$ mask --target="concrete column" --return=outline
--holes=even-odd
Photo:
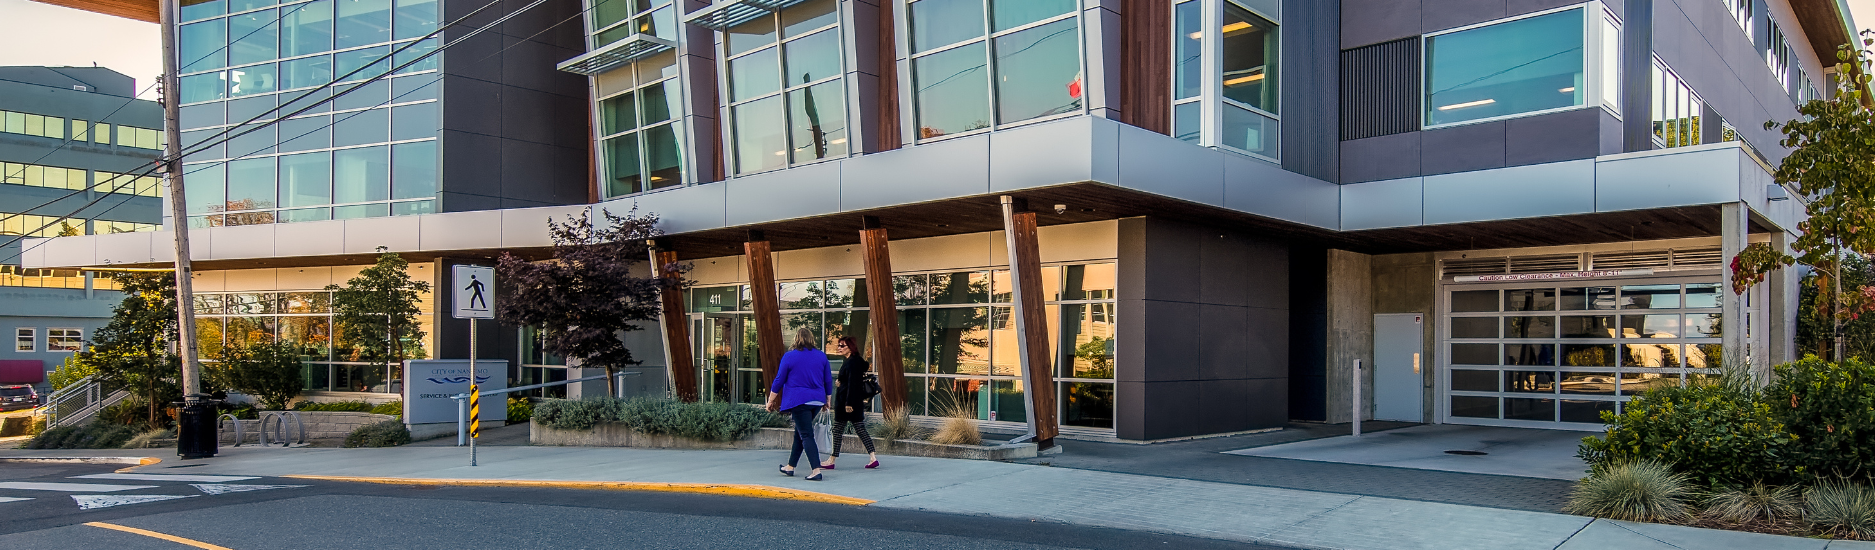
[[[1370,368],[1363,371],[1361,417],[1366,420],[1372,417],[1373,307],[1372,257],[1361,253],[1332,249],[1327,251],[1327,353],[1327,421],[1331,423],[1352,422],[1351,411],[1353,364],[1357,359]]]
[[[1722,311],[1722,355],[1720,364],[1725,366],[1740,365],[1749,356],[1745,310],[1746,296],[1732,293],[1733,278],[1731,269],[1721,269]],[[1741,202],[1722,204],[1721,244],[1724,266],[1730,266],[1735,258],[1747,244],[1749,225],[1749,209]]]
[[[1795,267],[1787,267],[1773,271],[1767,277],[1765,287],[1768,298],[1763,322],[1769,334],[1768,363],[1773,365],[1796,360],[1799,354],[1795,341],[1796,319],[1799,313],[1801,276]],[[1784,231],[1777,231],[1772,234],[1771,245],[1774,249],[1789,253],[1796,237]]]

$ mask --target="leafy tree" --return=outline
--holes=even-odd
[[[668,285],[684,285],[681,274],[673,279],[633,272],[639,264],[649,262],[648,240],[662,235],[656,214],[638,215],[634,211],[621,216],[602,210],[606,225],[596,228],[588,211],[565,222],[548,221],[553,244],[551,261],[534,262],[504,253],[496,267],[503,282],[499,293],[498,318],[504,324],[537,328],[542,348],[550,354],[579,359],[584,366],[605,368],[609,394],[618,395],[616,372],[620,367],[639,363],[621,338],[623,332],[643,330],[647,322],[656,320],[661,308],[660,291]],[[681,395],[694,401],[694,393],[684,391]]]
[[[417,317],[421,312],[418,305],[421,295],[432,291],[430,282],[414,280],[408,275],[408,262],[396,254],[379,247],[380,255],[375,265],[363,270],[344,286],[328,285],[325,290],[333,291],[332,304],[339,342],[352,349],[350,360],[390,363],[420,356],[422,351],[418,342],[426,335],[419,326]]]
[[[1738,295],[1762,280],[1769,271],[1798,262],[1815,268],[1822,276],[1812,280],[1821,295],[1829,297],[1831,334],[1841,335],[1841,324],[1853,310],[1862,308],[1863,289],[1843,290],[1842,258],[1847,254],[1875,254],[1875,231],[1863,231],[1875,224],[1875,126],[1875,115],[1864,105],[1862,88],[1870,81],[1867,52],[1845,44],[1837,52],[1840,83],[1828,100],[1812,100],[1798,107],[1804,118],[1781,123],[1766,122],[1766,129],[1780,128],[1785,137],[1780,143],[1792,150],[1772,174],[1778,183],[1794,185],[1797,193],[1808,200],[1805,206],[1809,218],[1799,224],[1800,236],[1792,245],[1794,256],[1761,243],[1748,246],[1731,264],[1735,282],[1733,292]],[[1863,31],[1862,46],[1875,45],[1875,33]],[[1841,361],[1843,349],[1839,340],[1831,357]]]
[[[180,372],[180,361],[170,350],[177,337],[177,313],[174,274],[169,272],[120,272],[107,275],[117,282],[125,297],[113,311],[113,316],[107,325],[94,333],[88,349],[77,354],[74,362],[95,369],[97,378],[108,388],[128,390],[138,395],[146,405],[147,421],[152,428],[162,428],[156,405],[181,399],[181,390],[176,379]]]
[[[219,385],[258,398],[264,408],[272,410],[285,410],[288,401],[299,395],[302,389],[302,357],[300,347],[286,342],[258,342],[247,346],[228,349],[221,361],[208,370],[211,378]]]
[[[70,355],[56,369],[49,374],[48,380],[54,391],[67,387],[86,377],[96,374],[95,366],[80,361],[77,355]]]

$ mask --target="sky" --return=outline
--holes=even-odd
[[[141,98],[153,100],[156,96],[153,84],[161,73],[160,34],[159,25],[24,0],[0,0],[0,21],[7,21],[6,32],[0,32],[0,66],[97,66],[109,68],[134,78]]]
[[[150,88],[139,97],[150,99],[155,97],[154,88],[150,86],[161,72],[160,37],[158,25],[24,0],[0,0],[0,20],[8,21],[7,32],[0,33],[0,65],[97,66],[107,67],[135,78],[140,91]],[[1853,17],[1861,28],[1875,28],[1875,0],[1847,0]]]

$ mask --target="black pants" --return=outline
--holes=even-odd
[[[833,447],[831,456],[835,457],[839,456],[846,431],[846,425],[851,424],[864,445],[868,453],[875,453],[874,443],[868,432],[864,421],[850,422],[835,420],[832,425]]]

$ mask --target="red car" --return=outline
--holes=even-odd
[[[40,404],[40,397],[32,385],[2,385],[0,389],[0,411],[37,408]]]

